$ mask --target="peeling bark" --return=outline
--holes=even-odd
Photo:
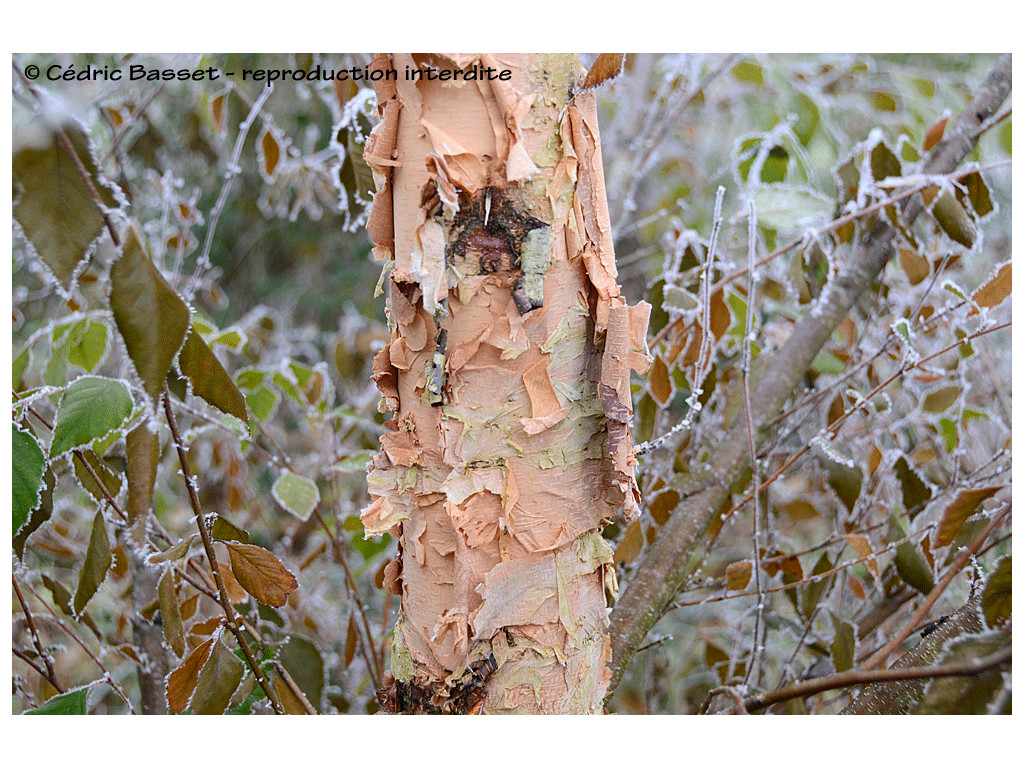
[[[649,305],[627,306],[617,283],[601,161],[595,99],[591,93],[572,95],[584,76],[577,60],[563,55],[377,55],[373,66],[398,71],[398,80],[377,82],[380,121],[367,144],[365,158],[374,171],[377,190],[368,224],[377,256],[390,269],[388,315],[393,338],[374,360],[373,376],[382,394],[381,410],[394,413],[368,476],[373,503],[361,515],[368,535],[389,531],[399,539],[399,558],[386,569],[386,584],[403,599],[393,647],[393,679],[381,699],[397,712],[600,713],[609,678],[608,595],[616,592],[612,553],[599,531],[617,513],[633,520],[639,512],[630,434],[630,369],[644,372],[651,361],[645,345]],[[475,64],[511,72],[511,80],[406,81],[407,68],[465,69]]]

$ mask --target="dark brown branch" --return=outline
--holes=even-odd
[[[726,505],[736,484],[750,471],[750,458],[745,438],[746,424],[734,422],[724,435],[716,435],[712,466],[701,474],[699,491],[680,486],[682,500],[657,537],[611,615],[612,657],[609,696],[614,690],[645,636],[672,602],[679,587],[704,556],[702,542],[710,524]],[[759,443],[763,443],[769,422],[782,409],[820,349],[863,292],[872,285],[893,254],[897,231],[880,220],[853,250],[849,264],[827,286],[814,311],[804,316],[797,324],[784,346],[779,350],[753,395],[752,409]],[[990,118],[1011,91],[1011,55],[1004,55],[975,93],[955,125],[925,159],[919,172],[929,175],[950,173],[974,147]],[[924,209],[924,203],[918,193],[901,204],[901,214],[908,226]]]

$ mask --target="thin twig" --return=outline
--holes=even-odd
[[[12,645],[12,653],[27,664],[43,678],[61,693],[66,692],[59,685],[55,677],[50,674],[46,669],[41,668],[28,656],[22,651]]]
[[[742,376],[749,453],[753,473],[752,482],[755,489],[759,486],[759,471],[751,405],[750,388],[751,347],[753,332],[753,320],[757,278],[755,268],[757,233],[757,217],[755,204],[752,199],[749,203],[748,232],[748,256],[749,282],[744,341]],[[765,597],[762,592],[760,551],[761,547],[761,537],[760,524],[761,516],[760,493],[754,492],[754,510],[752,526],[753,564],[755,585],[758,598],[756,607],[753,643],[750,662],[747,666],[743,682],[746,686],[755,665],[759,670],[763,647],[761,636]]]
[[[38,654],[45,664],[46,671],[41,673],[60,693],[64,693],[65,689],[58,681],[51,657],[43,648],[32,614],[25,600],[15,576],[12,572],[12,584],[25,617],[30,636]]]
[[[186,297],[191,295],[196,289],[202,271],[210,265],[209,257],[216,228],[235,178],[240,172],[239,164],[242,150],[250,129],[264,104],[274,90],[273,84],[268,84],[256,100],[246,118],[240,126],[239,131],[228,166],[225,172],[225,179],[211,214],[202,251],[196,263],[196,267]]]

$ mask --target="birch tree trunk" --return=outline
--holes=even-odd
[[[387,587],[403,599],[393,643],[392,675],[381,695],[387,709],[398,712],[600,713],[609,678],[608,601],[617,592],[611,550],[600,534],[603,525],[618,513],[630,520],[640,514],[630,437],[630,369],[645,371],[650,361],[645,342],[649,305],[627,306],[617,284],[593,93],[578,91],[584,73],[575,57],[563,55],[379,55],[373,60],[380,121],[367,144],[365,159],[373,169],[377,189],[368,224],[377,259],[387,262],[391,342],[374,359],[374,378],[382,394],[381,410],[394,413],[368,476],[373,503],[361,515],[368,535],[389,531],[399,539],[399,557],[386,568]],[[410,78],[430,66],[448,79]]]

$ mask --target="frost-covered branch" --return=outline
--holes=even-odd
[[[854,670],[802,682],[762,695],[752,696],[742,700],[746,713],[755,712],[788,700],[805,697],[832,690],[873,683],[930,679],[948,677],[962,677],[978,675],[1009,663],[1012,658],[1012,647],[1008,645],[993,654],[967,663],[870,671]]]

